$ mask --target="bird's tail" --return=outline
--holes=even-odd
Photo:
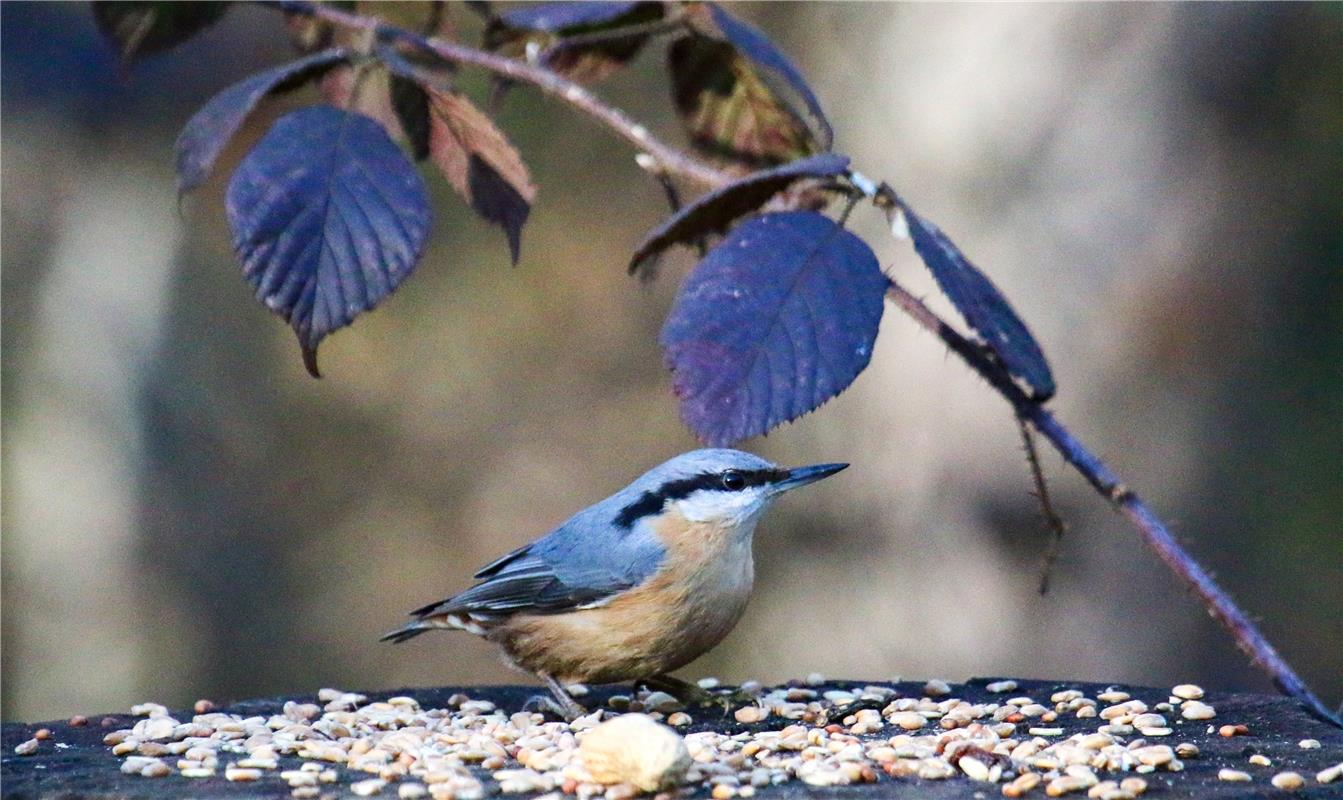
[[[398,644],[413,638],[425,632],[442,626],[426,620],[416,620],[390,632],[381,637],[379,641],[389,641]]]

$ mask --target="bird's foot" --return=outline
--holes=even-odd
[[[662,675],[645,679],[639,682],[651,689],[667,692],[687,705],[703,708],[718,708],[724,717],[731,715],[737,708],[747,705],[754,705],[758,698],[753,694],[736,689],[727,692],[715,693],[694,684],[666,675]]]
[[[548,695],[534,695],[527,700],[522,707],[522,711],[539,713],[566,722],[571,723],[588,713],[585,708],[572,701],[567,705]]]

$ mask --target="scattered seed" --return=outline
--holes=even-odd
[[[1243,771],[1226,768],[1221,768],[1218,773],[1218,778],[1223,781],[1232,782],[1248,782],[1252,780],[1251,776],[1247,773]]]
[[[988,683],[985,688],[988,692],[995,693],[1003,693],[1015,691],[1019,684],[1013,680],[1004,680]]]
[[[1057,736],[1062,735],[1064,729],[1060,727],[1033,727],[1028,729],[1028,733],[1033,736]]]
[[[1221,725],[1218,729],[1219,735],[1225,738],[1231,738],[1240,735],[1247,735],[1250,729],[1244,724],[1229,725]]]
[[[1171,694],[1181,700],[1199,700],[1203,698],[1205,693],[1202,687],[1192,684],[1181,684],[1176,686],[1171,690]]]
[[[1143,794],[1148,789],[1148,784],[1145,779],[1137,777],[1129,777],[1122,780],[1119,785],[1120,790],[1135,796]]]
[[[39,740],[36,738],[31,738],[14,747],[14,752],[16,755],[23,756],[31,755],[37,752],[39,745]]]
[[[1183,742],[1176,745],[1175,750],[1176,755],[1180,758],[1185,759],[1197,758],[1200,754],[1200,750],[1195,744],[1188,742]]]
[[[1274,775],[1271,779],[1271,784],[1276,788],[1291,791],[1301,788],[1305,783],[1304,778],[1298,773],[1291,771],[1285,771]]]
[[[689,726],[693,721],[690,715],[684,712],[678,711],[669,715],[666,720],[667,724],[677,727]]]
[[[214,776],[215,770],[211,768],[203,767],[189,767],[184,769],[180,769],[179,774],[184,777],[189,778],[204,778]]]
[[[934,679],[927,681],[922,692],[929,697],[941,697],[951,693],[950,685],[945,681],[938,679]]]
[[[239,768],[230,764],[225,770],[225,777],[228,781],[235,782],[240,782],[255,781],[261,779],[263,774],[261,770],[252,768]]]
[[[697,684],[701,689],[708,690],[716,689],[720,686],[720,682],[718,678],[714,677],[705,677],[698,680]]]
[[[1210,719],[1216,716],[1215,709],[1211,706],[1196,700],[1190,700],[1182,704],[1181,709],[1181,716],[1186,719],[1191,720],[1205,720]]]
[[[1308,739],[1304,739],[1298,742],[1298,747],[1302,749],[1319,749],[1321,746],[1320,740],[1309,738]]]
[[[1261,754],[1256,753],[1249,757],[1249,763],[1258,766],[1262,766],[1266,767],[1272,764],[1271,759]]]
[[[378,778],[374,778],[356,782],[350,785],[350,789],[354,794],[361,797],[365,797],[380,793],[383,788],[387,785],[386,781]]]
[[[1343,775],[1343,763],[1339,763],[1320,771],[1316,775],[1317,782],[1321,784],[1328,784],[1333,782]]]

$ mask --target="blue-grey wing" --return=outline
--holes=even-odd
[[[639,584],[656,571],[665,551],[653,532],[638,526],[632,531],[619,532],[599,523],[590,510],[570,520],[547,536],[498,559],[475,573],[481,582],[456,596],[412,612],[418,617],[467,612],[479,616],[505,616],[516,613],[558,613],[598,603]]]

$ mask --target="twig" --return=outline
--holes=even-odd
[[[1042,596],[1048,593],[1051,574],[1060,551],[1062,539],[1065,532],[1065,524],[1054,508],[1042,468],[1030,423],[1018,415],[1017,420],[1034,485],[1034,495],[1040,503],[1042,512],[1052,535],[1043,559],[1039,584],[1039,592]]]
[[[1312,714],[1343,728],[1343,720],[1320,701],[1266,639],[1251,620],[1217,584],[1202,566],[1179,545],[1159,517],[1098,458],[1087,449],[1052,413],[1026,395],[1011,379],[1004,369],[978,345],[970,341],[941,320],[917,298],[892,280],[887,295],[921,326],[938,337],[1012,404],[1017,414],[1028,420],[1097,491],[1117,506],[1137,529],[1145,542],[1161,559],[1199,598],[1210,614],[1230,632],[1238,647],[1271,678],[1279,690],[1301,701]]]
[[[347,28],[370,31],[378,39],[403,42],[454,64],[477,67],[513,81],[529,84],[591,116],[660,162],[666,171],[678,174],[712,188],[726,184],[732,179],[729,174],[690,156],[662,142],[623,112],[602,102],[587,89],[547,69],[496,54],[435,38],[431,38],[385,23],[378,19],[346,12],[329,5],[320,5],[304,0],[281,0],[270,4],[288,12],[307,15]]]
[[[887,294],[894,304],[958,355],[1010,403],[1017,415],[1031,424],[1103,496],[1117,506],[1166,565],[1194,591],[1210,614],[1230,632],[1238,647],[1286,693],[1303,703],[1310,712],[1343,728],[1343,721],[1315,696],[1246,615],[1187,552],[1181,548],[1159,517],[1042,405],[1026,395],[987,348],[961,335],[900,285],[891,280]],[[455,64],[477,67],[507,79],[531,85],[594,118],[660,163],[662,169],[714,189],[731,181],[733,176],[663,143],[621,111],[604,103],[588,90],[544,68],[452,42],[428,38],[374,19],[301,0],[265,2],[288,12],[310,15],[344,27],[369,31],[379,39],[404,42]]]

